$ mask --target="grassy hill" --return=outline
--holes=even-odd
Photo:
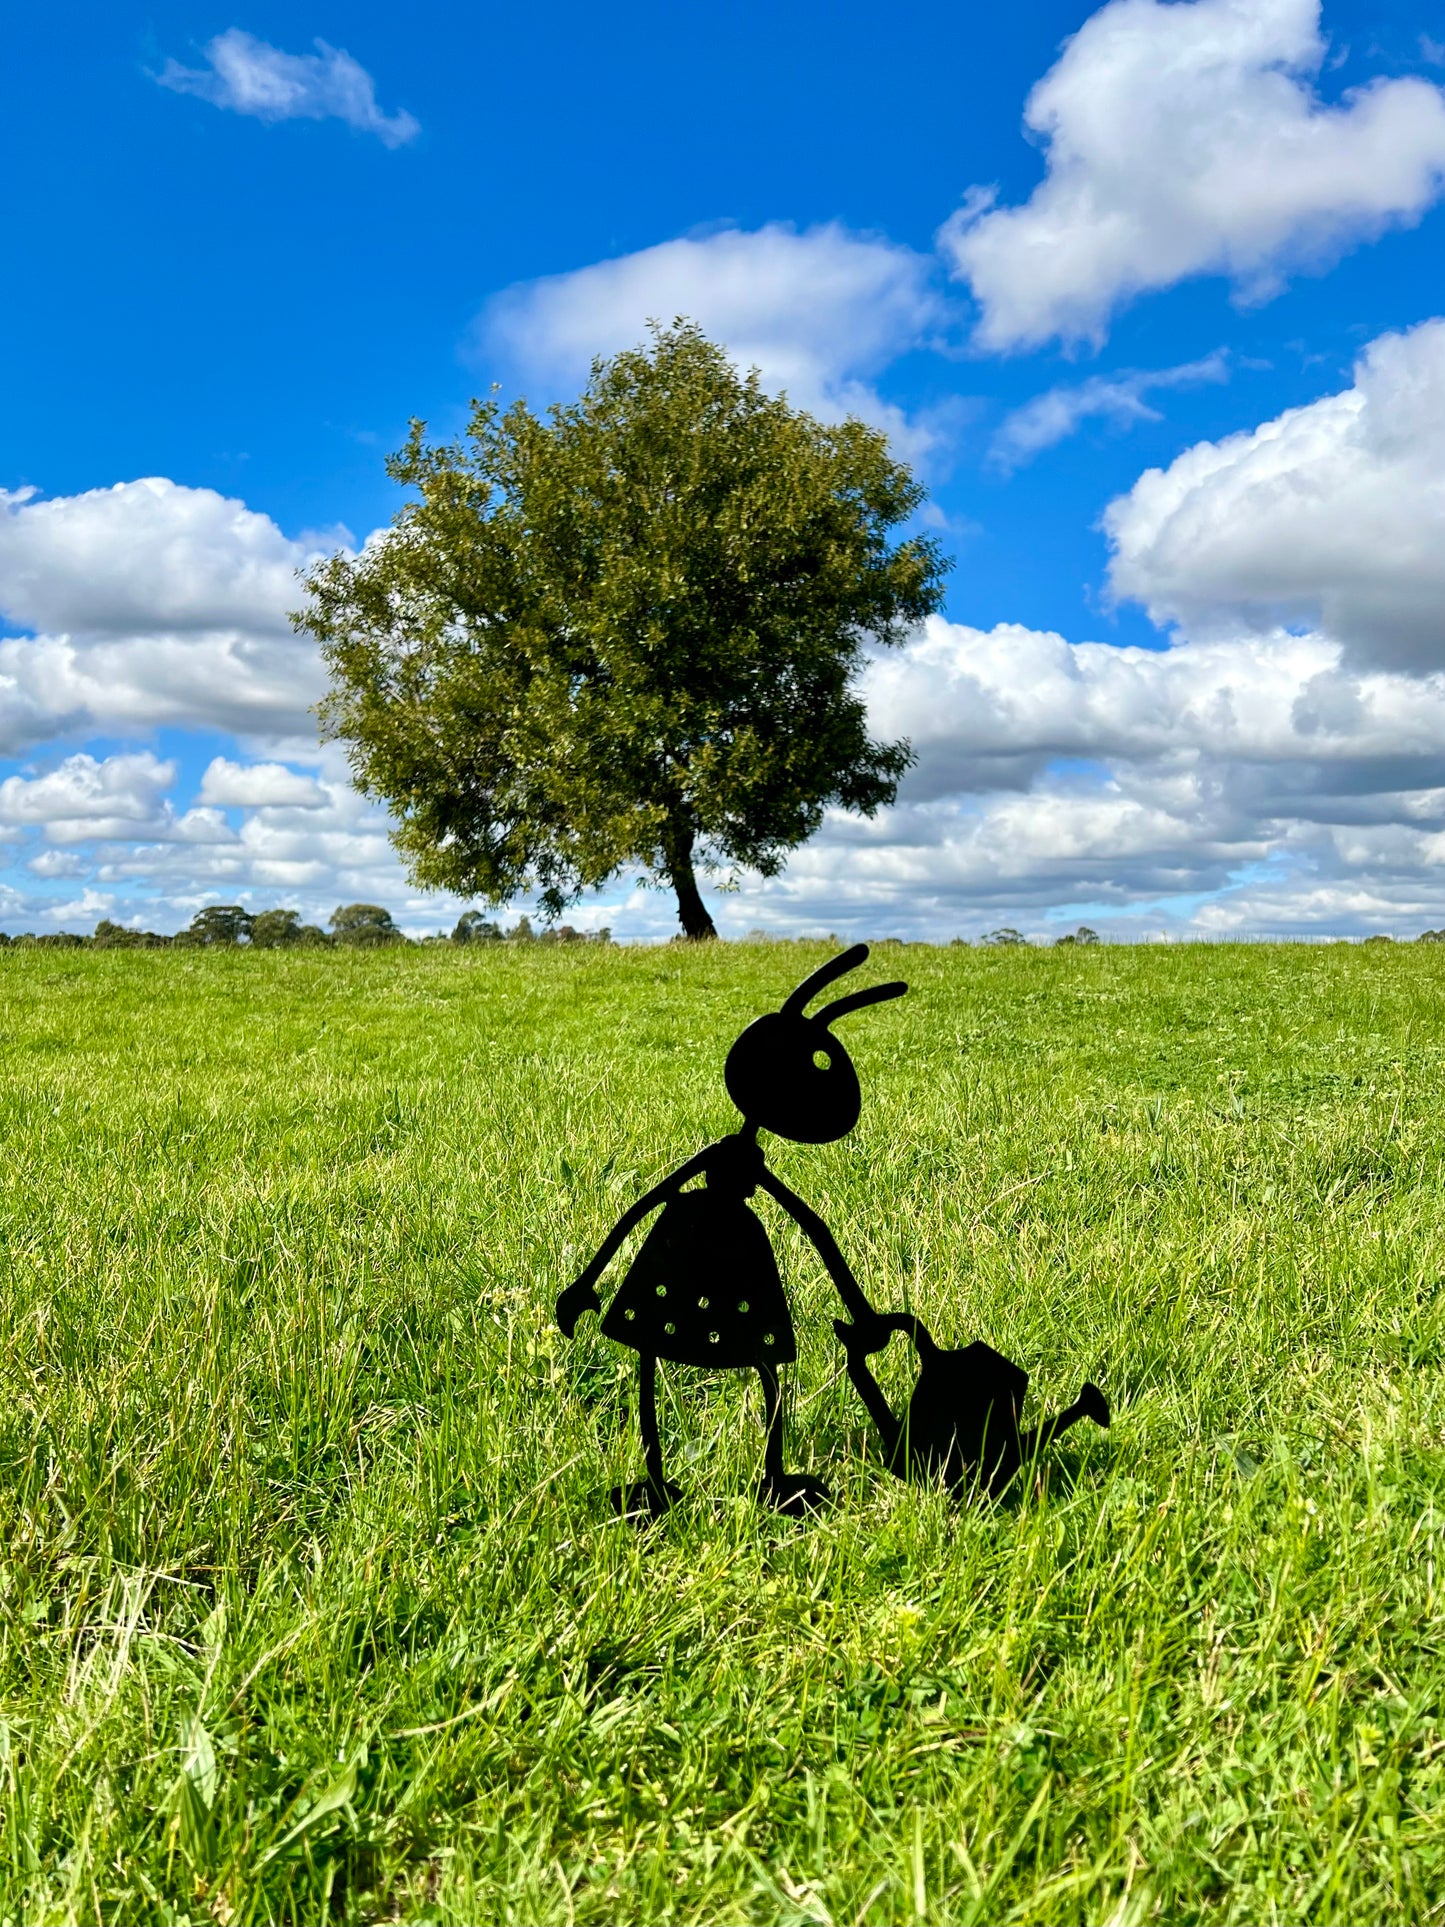
[[[991,1509],[900,1486],[878,1467],[831,1328],[832,1288],[790,1231],[777,1230],[800,1337],[788,1451],[835,1486],[832,1511],[801,1527],[757,1508],[756,1389],[740,1375],[665,1374],[663,1426],[688,1502],[647,1532],[607,1516],[602,1490],[638,1470],[630,1364],[589,1322],[566,1344],[549,1306],[634,1196],[734,1120],[719,1077],[727,1042],[825,954],[813,946],[743,945],[687,951],[500,947],[352,954],[4,952],[0,960],[0,1916],[7,1920],[673,1922],[1423,1921],[1445,1895],[1445,951],[1439,948],[883,949],[863,974],[907,976],[909,998],[845,1021],[865,1089],[859,1130],[838,1147],[772,1147],[774,1166],[825,1215],[876,1301],[918,1308],[947,1343],[983,1336],[1028,1367],[1040,1412],[1097,1376],[1115,1404],[1114,1430],[1070,1433],[1039,1480]],[[886,1368],[902,1392],[908,1363],[896,1339]]]

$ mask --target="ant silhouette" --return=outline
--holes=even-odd
[[[847,1014],[906,994],[904,982],[885,983],[844,995],[809,1017],[805,1008],[822,990],[866,961],[869,947],[860,943],[830,960],[798,986],[777,1010],[751,1022],[732,1045],[724,1067],[724,1085],[743,1119],[742,1128],[700,1151],[626,1210],[585,1269],[557,1300],[557,1320],[568,1338],[585,1311],[603,1312],[596,1286],[623,1241],[650,1212],[663,1207],[602,1320],[602,1333],[639,1353],[639,1422],[646,1467],[645,1480],[612,1489],[612,1505],[622,1514],[660,1516],[682,1493],[664,1474],[656,1406],[656,1370],[659,1359],[696,1367],[756,1370],[764,1397],[766,1439],[760,1497],[782,1513],[801,1515],[825,1503],[829,1492],[821,1480],[784,1470],[779,1367],[797,1359],[795,1333],[771,1240],[748,1201],[759,1188],[779,1204],[812,1243],[856,1324],[872,1329],[877,1318],[822,1219],[768,1169],[759,1130],[802,1145],[835,1142],[853,1129],[861,1109],[861,1092],[854,1064],[829,1026]],[[683,1189],[700,1176],[702,1188]]]

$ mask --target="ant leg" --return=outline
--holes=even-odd
[[[782,1443],[782,1397],[777,1372],[770,1365],[759,1365],[757,1369],[763,1392],[766,1432],[763,1479],[760,1483],[759,1496],[777,1510],[793,1516],[803,1516],[819,1508],[830,1496],[827,1487],[820,1481],[804,1474],[789,1474],[783,1470]]]
[[[656,1405],[656,1357],[645,1353],[639,1356],[639,1424],[643,1446],[647,1476],[643,1481],[613,1488],[610,1497],[613,1509],[625,1517],[659,1517],[682,1495],[681,1489],[664,1477],[662,1452]]]

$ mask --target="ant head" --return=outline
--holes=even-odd
[[[856,1071],[843,1043],[832,1035],[828,1025],[848,1012],[904,994],[907,986],[900,982],[887,983],[837,999],[810,1018],[804,1006],[828,984],[859,966],[868,956],[868,947],[860,943],[829,961],[794,990],[779,1011],[761,1017],[745,1029],[730,1049],[725,1066],[726,1089],[747,1123],[797,1143],[825,1143],[844,1137],[857,1121],[862,1100]]]

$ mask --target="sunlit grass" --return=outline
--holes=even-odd
[[[601,1492],[638,1468],[629,1364],[587,1321],[569,1346],[550,1323],[550,1302],[641,1188],[734,1121],[719,1078],[726,1043],[824,953],[766,945],[640,951],[492,949],[325,955],[11,952],[0,957],[0,1252],[5,1330],[0,1418],[0,1916],[5,1920],[683,1922],[1428,1921],[1444,1912],[1445,1498],[1445,956],[1432,947],[883,951],[874,963],[914,984],[910,998],[848,1021],[866,1099],[855,1137],[825,1151],[773,1145],[776,1168],[826,1216],[877,1303],[919,1308],[945,1343],[985,1337],[1032,1372],[1031,1412],[1055,1407],[1096,1376],[1115,1404],[1111,1433],[1080,1427],[1050,1457],[1047,1479],[993,1509],[960,1509],[877,1468],[831,1332],[832,1290],[790,1232],[778,1228],[799,1329],[789,1458],[834,1484],[833,1510],[801,1528],[758,1509],[754,1394],[740,1376],[665,1375],[664,1432],[687,1503],[646,1533],[608,1517]]]

